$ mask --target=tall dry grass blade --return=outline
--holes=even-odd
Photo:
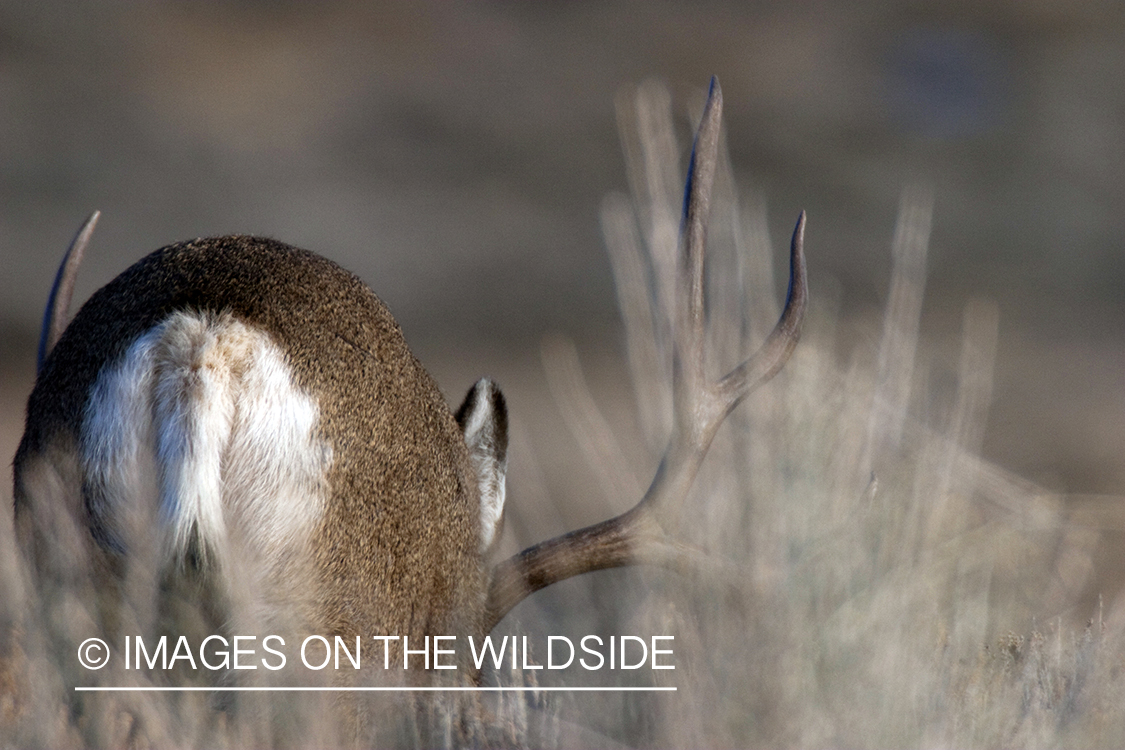
[[[929,189],[912,185],[903,191],[892,247],[893,267],[889,298],[885,312],[883,334],[879,349],[877,365],[877,388],[869,426],[869,449],[876,451],[899,443],[909,404],[920,318],[926,278],[926,261],[932,217],[933,197]]]
[[[544,338],[540,347],[544,371],[550,390],[570,431],[579,445],[590,466],[594,468],[611,508],[621,498],[633,498],[641,495],[642,484],[628,468],[628,463],[612,429],[595,403],[582,372],[576,348],[572,340],[559,336]]]
[[[658,455],[666,443],[672,422],[670,378],[666,377],[666,357],[662,354],[656,331],[663,314],[656,311],[652,297],[648,264],[637,232],[632,205],[625,196],[613,192],[602,203],[602,230],[614,275],[615,285],[626,337],[626,351],[642,433],[654,455]]]
[[[977,475],[974,462],[963,462],[962,457],[979,455],[984,435],[992,393],[993,373],[999,326],[999,310],[994,301],[974,300],[964,306],[962,344],[958,368],[958,386],[948,430],[944,455],[940,457],[929,516],[927,538],[932,542],[943,529],[954,530],[964,525],[955,518],[946,518],[948,512],[963,514],[963,505],[976,493]]]
[[[681,208],[683,180],[679,169],[680,155],[674,132],[670,95],[662,83],[651,79],[641,84],[632,95],[627,92],[618,96],[618,119],[626,156],[626,163],[631,191],[635,197],[639,223],[653,269],[657,308],[660,316],[655,324],[660,349],[666,360],[666,378],[671,379],[671,314],[675,307]]]

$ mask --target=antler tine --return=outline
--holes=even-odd
[[[680,273],[674,340],[674,426],[670,441],[650,486],[638,504],[624,514],[528,548],[493,568],[485,625],[490,631],[519,601],[540,588],[585,572],[643,562],[674,567],[688,566],[702,557],[699,551],[673,538],[666,530],[688,493],[717,429],[728,414],[744,397],[779,371],[796,346],[808,296],[803,248],[804,212],[798,220],[791,248],[789,294],[782,316],[760,350],[718,382],[708,382],[704,370],[704,319],[703,280],[706,225],[717,161],[722,99],[717,79],[713,79],[694,147],[686,185],[681,241],[685,257]]]
[[[704,315],[704,261],[707,221],[710,213],[712,189],[717,166],[722,109],[722,94],[717,78],[712,76],[707,99],[694,143],[686,180],[681,232],[681,244],[686,273],[681,270],[679,315],[674,336],[673,391],[677,409],[690,406],[691,394],[698,394],[705,380],[703,367]]]
[[[44,313],[37,359],[37,371],[42,369],[47,357],[58,341],[69,322],[69,308],[79,267],[83,258],[85,249],[88,244],[100,216],[100,211],[95,210],[86,220],[72,241],[63,258],[55,278]]]
[[[807,274],[803,248],[806,215],[803,210],[798,218],[791,241],[790,262],[790,279],[785,308],[776,326],[757,352],[722,379],[713,390],[724,407],[723,417],[754,389],[768,381],[784,366],[797,344],[808,299]]]

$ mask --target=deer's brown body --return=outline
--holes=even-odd
[[[23,521],[38,490],[27,482],[35,462],[76,447],[79,469],[67,494],[74,512],[112,554],[128,554],[140,530],[129,528],[127,513],[152,509],[166,524],[186,526],[170,548],[230,567],[233,575],[265,570],[259,582],[289,606],[317,614],[303,626],[322,634],[411,635],[479,632],[485,591],[481,561],[479,491],[462,432],[433,381],[410,352],[390,312],[360,280],[328,260],[268,239],[234,236],[178,244],[148,255],[95,294],[82,308],[46,360],[28,404],[27,428],[15,459],[17,517]],[[217,484],[199,487],[167,475],[218,460]],[[212,491],[219,495],[200,499],[215,508],[193,509],[182,496]],[[35,536],[28,523],[19,523],[28,544],[52,544]],[[283,464],[270,468],[260,454],[283,451]],[[110,411],[134,411],[144,424],[128,423]],[[221,550],[232,543],[243,553],[224,561]],[[257,460],[259,467],[236,466],[240,440],[244,463]],[[239,471],[275,474],[264,478],[235,477]]]

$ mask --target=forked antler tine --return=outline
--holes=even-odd
[[[805,215],[802,211],[796,226],[791,245],[789,290],[785,307],[776,325],[761,347],[749,358],[716,383],[707,383],[703,370],[703,351],[700,345],[689,342],[692,360],[677,367],[676,373],[698,373],[690,377],[698,383],[689,388],[684,377],[675,389],[675,423],[670,443],[649,489],[642,501],[630,513],[642,511],[651,515],[659,527],[671,523],[690,488],[719,426],[741,400],[780,371],[796,347],[807,303],[807,278],[803,247]],[[690,314],[702,318],[702,299],[691,302],[700,306]],[[702,326],[698,326],[692,335],[703,337]],[[701,268],[692,272],[702,274]]]
[[[704,306],[703,295],[704,247],[712,184],[716,170],[722,94],[714,78],[696,139],[686,186],[681,241],[687,267],[682,270],[674,342],[674,381],[675,423],[670,442],[648,490],[638,504],[624,514],[531,547],[494,567],[484,626],[490,630],[520,601],[536,590],[581,573],[643,562],[680,568],[700,558],[700,553],[669,535],[666,530],[689,491],[717,429],[727,415],[747,394],[778,372],[795,348],[807,302],[806,274],[803,253],[804,212],[800,216],[792,241],[788,300],[779,322],[759,351],[718,382],[708,383],[704,370]]]
[[[50,352],[58,342],[69,322],[69,308],[79,267],[85,251],[100,216],[100,211],[95,210],[86,220],[72,241],[63,258],[55,278],[44,314],[38,351],[37,370],[41,370]]]

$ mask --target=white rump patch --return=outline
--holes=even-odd
[[[227,315],[176,312],[133,342],[122,359],[100,372],[88,400],[82,427],[82,451],[92,519],[111,545],[129,549],[152,510],[167,535],[164,551],[180,561],[195,539],[200,554],[222,558],[233,535],[260,559],[271,560],[304,541],[323,513],[332,450],[317,434],[319,414],[316,402],[294,384],[283,353],[264,332]]]

